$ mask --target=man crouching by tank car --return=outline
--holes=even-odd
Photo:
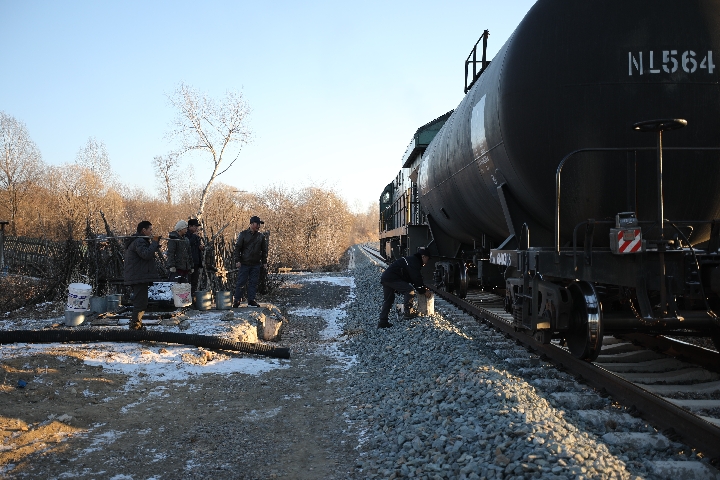
[[[155,260],[155,254],[159,249],[159,236],[153,236],[152,224],[148,221],[143,221],[138,224],[136,234],[125,239],[124,284],[132,287],[133,293],[133,310],[129,328],[135,330],[145,329],[142,325],[142,317],[148,304],[148,287],[158,278]]]
[[[169,233],[169,238],[167,248],[167,264],[169,272],[169,280],[179,283],[189,283],[189,276],[193,271],[193,261],[191,252],[190,241],[186,236],[188,228],[188,223],[183,220],[179,220],[175,226],[175,230]]]
[[[428,298],[432,297],[432,292],[424,286],[421,269],[430,259],[429,253],[425,247],[420,247],[414,255],[401,258],[392,263],[383,273],[381,277],[384,299],[377,328],[387,328],[392,326],[388,319],[389,313],[394,301],[396,291],[404,296],[404,319],[411,319],[418,316],[417,311],[412,308],[416,290]]]

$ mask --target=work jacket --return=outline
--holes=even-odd
[[[201,241],[202,241],[200,236],[191,232],[186,233],[186,237],[189,241],[192,260],[193,268],[197,269],[202,266],[202,252],[200,249]]]
[[[381,283],[389,282],[402,281],[412,284],[419,293],[423,293],[428,289],[424,286],[424,282],[421,271],[422,265],[422,259],[414,255],[403,257],[397,260],[387,267],[381,276]]]
[[[189,271],[193,268],[193,261],[191,252],[189,239],[185,236],[181,237],[175,230],[168,235],[169,239],[167,243],[167,268],[174,267],[178,270]]]
[[[236,263],[239,262],[244,265],[253,266],[267,263],[267,257],[268,253],[267,240],[264,234],[258,231],[253,233],[249,228],[239,233],[235,246],[234,257]]]
[[[140,237],[137,233],[131,237],[125,239],[124,280],[125,285],[130,285],[142,283],[151,283],[159,279],[155,261],[155,254],[159,249],[159,243],[151,240],[145,237]]]

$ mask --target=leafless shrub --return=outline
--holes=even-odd
[[[13,311],[28,305],[33,305],[42,301],[45,299],[45,294],[48,288],[49,280],[31,277],[15,275],[8,275],[4,276],[0,276],[0,312],[6,312]]]

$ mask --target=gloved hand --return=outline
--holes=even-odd
[[[175,271],[176,273],[176,269],[175,267],[171,267],[170,266],[169,271],[174,273]]]
[[[153,236],[152,239],[153,242],[158,242],[159,244],[160,236],[161,235],[155,235],[157,236]]]
[[[196,270],[192,269],[190,271],[191,274],[195,272],[194,271]]]

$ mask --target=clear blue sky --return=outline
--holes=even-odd
[[[250,124],[255,140],[243,149],[237,163],[218,180],[252,192],[274,184],[295,188],[314,182],[335,188],[350,204],[375,202],[385,185],[395,177],[408,141],[418,127],[456,107],[463,96],[464,60],[484,29],[490,29],[489,54],[493,57],[535,1],[527,0],[364,1],[360,2],[302,1],[251,2],[247,1],[48,1],[0,0],[0,110],[25,123],[45,162],[57,165],[74,161],[77,153],[91,136],[106,144],[113,168],[124,183],[152,190],[156,185],[151,168],[152,157],[168,153],[173,148],[166,138],[174,112],[166,97],[182,82],[218,98],[228,90],[241,91],[252,109]],[[209,160],[194,160],[197,183],[205,183],[209,175]]]

